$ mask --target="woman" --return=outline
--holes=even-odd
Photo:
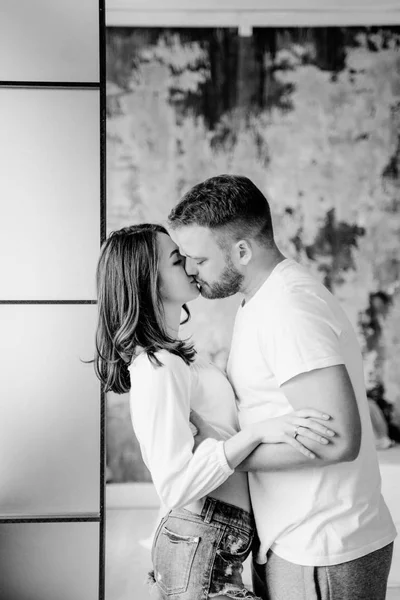
[[[246,474],[234,470],[260,443],[286,442],[309,456],[315,456],[292,436],[298,426],[302,426],[302,434],[325,443],[328,430],[316,420],[330,418],[314,410],[303,410],[258,424],[239,432],[234,393],[228,381],[220,370],[198,357],[192,345],[178,336],[182,308],[190,316],[185,303],[200,295],[196,283],[186,274],[184,260],[165,229],[157,225],[144,224],[125,228],[111,234],[103,245],[97,271],[99,317],[97,330],[95,368],[104,388],[121,394],[130,390],[131,418],[140,445],[144,461],[150,470],[155,487],[162,501],[170,509],[157,528],[152,548],[153,572],[150,579],[157,597],[166,598],[173,593],[175,599],[199,600],[203,598],[255,598],[254,594],[244,587],[241,575],[243,562],[250,553],[254,528]],[[203,419],[212,427],[210,437],[195,440],[190,425],[191,409],[193,422]]]

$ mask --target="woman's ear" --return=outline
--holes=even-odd
[[[235,245],[236,257],[239,264],[244,266],[248,264],[252,257],[252,248],[250,243],[246,240],[239,240]]]

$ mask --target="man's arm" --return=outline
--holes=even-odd
[[[361,439],[361,423],[354,391],[348,374],[344,364],[313,370],[299,375],[282,384],[281,388],[290,403],[295,410],[311,406],[333,417],[326,424],[337,433],[329,444],[323,446],[311,440],[302,437],[300,427],[298,439],[318,456],[314,459],[310,459],[295,450],[287,444],[261,444],[235,469],[242,471],[271,471],[320,466],[354,460],[358,455]]]

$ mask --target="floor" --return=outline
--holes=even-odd
[[[147,486],[145,494],[141,488],[139,503],[126,494],[126,489],[119,495],[120,501],[115,501],[117,488],[113,487],[113,494],[107,494],[106,537],[106,591],[105,600],[150,600],[145,581],[150,565],[150,551],[140,542],[150,537],[157,519],[158,513],[156,498],[153,490]],[[380,452],[380,460],[384,495],[400,533],[400,445],[393,451]],[[390,576],[387,600],[400,600],[400,541],[395,543],[395,553]],[[245,582],[250,588],[250,564],[249,560],[245,563],[244,578]],[[133,492],[133,496],[138,498],[137,488]]]

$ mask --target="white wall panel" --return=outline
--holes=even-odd
[[[98,0],[0,0],[0,80],[27,81],[94,82],[99,81],[99,35]]]
[[[5,600],[98,600],[99,523],[78,523],[0,523],[0,599]]]
[[[95,267],[99,253],[100,191],[99,91],[94,90],[34,89],[0,88],[0,129],[2,142],[0,146],[0,300],[50,300],[95,299]]]
[[[0,354],[2,392],[0,406],[0,517],[39,515],[61,515],[78,516],[82,513],[99,514],[100,433],[100,402],[99,385],[91,364],[82,364],[80,359],[89,360],[93,357],[95,324],[97,309],[96,305],[1,305],[0,310],[0,328],[2,339]]]

